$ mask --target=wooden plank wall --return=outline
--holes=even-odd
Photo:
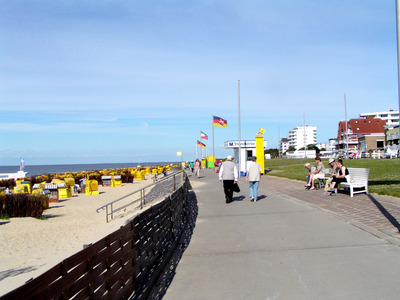
[[[158,204],[145,211],[136,217],[129,223],[118,230],[85,249],[66,259],[46,272],[0,298],[1,300],[18,299],[145,299],[170,257],[184,229],[187,219],[186,202],[190,183],[186,177],[182,186],[171,195]]]

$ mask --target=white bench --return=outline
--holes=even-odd
[[[341,186],[345,187],[350,189],[350,195],[352,198],[354,194],[359,193],[364,193],[369,194],[368,187],[369,168],[348,168],[350,178],[347,179],[347,182],[341,182],[340,185]],[[360,189],[362,190],[360,190],[354,191],[355,188]]]
[[[389,159],[397,158],[398,154],[398,150],[390,150],[390,148],[388,148],[386,153],[383,154],[383,158],[391,158]]]

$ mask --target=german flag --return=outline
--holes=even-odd
[[[199,141],[197,141],[197,146],[199,146],[203,148],[206,148],[206,145],[203,143]]]
[[[215,116],[213,116],[213,126],[216,127],[227,127],[227,120],[225,120],[219,117]]]

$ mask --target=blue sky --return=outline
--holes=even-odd
[[[245,1],[84,1],[0,1],[0,165],[18,165],[20,156],[29,164],[50,164],[177,161],[176,151],[182,151],[184,160],[194,159],[196,152],[196,143],[202,131],[208,134],[207,153],[212,155],[212,114],[228,120],[228,128],[215,128],[215,153],[218,158],[231,153],[223,147],[224,141],[238,139],[238,80],[240,80],[241,117],[241,139],[253,139],[261,127],[270,149],[278,146],[279,137],[287,137],[288,131],[303,124],[303,113],[307,125],[317,126],[319,143],[337,136],[337,123],[345,118],[344,97],[346,93],[348,118],[358,117],[360,113],[398,109],[395,10],[395,1],[368,0],[326,1],[271,0]]]

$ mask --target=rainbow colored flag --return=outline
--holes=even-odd
[[[201,131],[201,135],[200,133],[201,139],[209,140],[208,139],[207,133],[206,135],[205,133]]]
[[[21,171],[24,170],[25,166],[25,162],[23,158],[20,158],[20,169]]]
[[[199,146],[203,148],[206,148],[206,145],[199,141],[197,141],[197,146]]]
[[[227,120],[225,120],[219,117],[215,116],[213,116],[213,126],[216,127],[227,127]]]

